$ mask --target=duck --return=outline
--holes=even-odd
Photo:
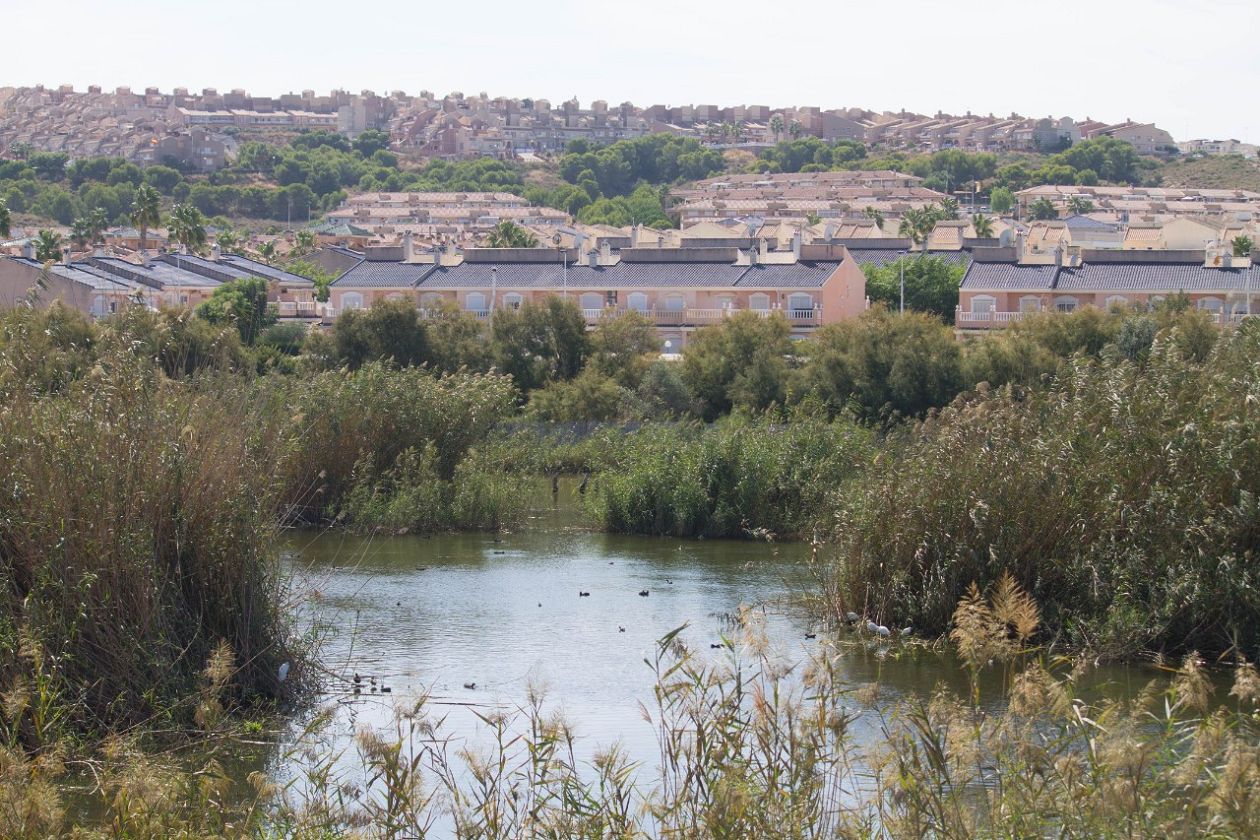
[[[356,671],[353,676],[353,681],[356,685],[362,683],[362,678]]]
[[[590,592],[583,591],[579,591],[579,597],[588,597],[590,596]]]
[[[816,633],[806,633],[804,634],[806,639],[815,639],[817,635]]]
[[[356,685],[353,689],[353,694],[357,696],[361,694],[361,688]]]
[[[476,682],[465,682],[462,686],[466,689],[472,690],[476,688]]]
[[[618,632],[621,633],[625,633],[625,627],[623,626],[619,626],[618,628]]]
[[[710,646],[711,649],[720,649],[725,647],[725,644],[715,643],[711,643]]]
[[[854,612],[850,611],[845,614],[846,621],[850,624],[855,624],[859,620],[859,616]]]
[[[642,590],[638,593],[640,597],[648,597],[650,593],[649,592],[649,591],[645,589],[646,590]]]
[[[392,692],[392,688],[383,684],[380,688],[380,692],[383,694],[387,694]]]

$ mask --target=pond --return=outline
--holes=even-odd
[[[502,535],[468,534],[363,538],[336,532],[293,535],[287,553],[299,587],[310,592],[302,620],[324,630],[321,658],[327,673],[324,699],[337,707],[330,735],[346,744],[358,726],[391,730],[395,705],[428,693],[430,707],[445,715],[444,732],[458,743],[478,745],[487,735],[478,714],[524,708],[532,692],[545,695],[547,709],[560,713],[579,738],[580,758],[617,742],[631,759],[652,767],[657,757],[656,730],[643,719],[641,705],[651,705],[654,674],[648,664],[661,637],[685,625],[680,637],[699,658],[730,658],[722,640],[734,632],[732,617],[744,606],[764,616],[765,637],[778,662],[799,667],[829,636],[800,601],[811,582],[808,545],[607,535],[583,527],[568,488],[522,532]],[[895,635],[887,642],[845,647],[839,667],[844,681],[856,687],[878,682],[880,707],[912,695],[926,697],[942,684],[963,695],[969,688],[966,674],[950,654],[902,643]],[[1131,696],[1153,676],[1146,668],[1108,667],[1090,672],[1091,692]],[[874,719],[856,725],[854,737],[878,737]],[[1001,674],[986,674],[996,685]],[[984,694],[997,703],[996,690]]]

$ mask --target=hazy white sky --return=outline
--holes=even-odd
[[[1260,0],[1058,0],[1054,2],[946,0],[783,2],[760,0],[637,0],[633,2],[472,0],[468,2],[311,0],[299,3],[270,0],[123,0],[46,0],[21,4],[20,15],[7,15],[0,55],[0,84],[87,84],[231,89],[239,86],[259,95],[334,88],[478,93],[524,97],[666,103],[858,106],[878,110],[1047,115],[1155,121],[1180,140],[1203,136],[1260,142],[1260,50],[1253,41],[1260,28]]]

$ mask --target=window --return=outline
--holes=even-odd
[[[580,297],[580,307],[584,310],[598,310],[604,308],[604,296],[598,293],[593,292],[583,293]]]
[[[770,299],[769,295],[762,293],[756,293],[749,296],[749,305],[752,310],[770,310]]]
[[[405,296],[399,292],[392,292],[387,295],[386,299],[390,301],[395,301],[404,300]]]
[[[978,314],[987,314],[993,312],[996,307],[996,298],[986,295],[976,295],[971,300],[971,312],[973,315]]]
[[[437,293],[430,292],[423,295],[421,299],[421,304],[422,308],[430,310],[440,308],[443,299],[441,295]]]
[[[1113,295],[1107,297],[1104,302],[1105,304],[1105,308],[1109,310],[1115,307],[1125,308],[1128,304],[1128,299],[1122,295]]]
[[[486,295],[480,292],[470,292],[465,297],[465,308],[470,311],[483,312],[487,310]]]
[[[363,298],[362,294],[355,292],[347,292],[342,295],[341,299],[342,309],[347,310],[353,309],[355,310],[363,308]]]
[[[813,306],[813,299],[811,295],[801,293],[793,294],[789,297],[789,307],[793,316],[807,316],[812,314]]]
[[[102,295],[96,295],[93,299],[91,310],[91,314],[96,317],[102,317],[107,313],[106,298]]]
[[[1072,312],[1078,307],[1078,302],[1076,298],[1071,296],[1061,296],[1054,299],[1054,305],[1056,310],[1060,312]]]
[[[629,309],[645,313],[649,311],[648,298],[646,294],[639,292],[634,292],[628,295],[627,302]]]
[[[1216,298],[1204,298],[1197,301],[1197,308],[1214,313],[1220,313],[1223,307],[1222,301]]]
[[[520,309],[523,302],[523,296],[518,293],[505,293],[503,299],[503,303],[506,308],[514,310]]]
[[[666,295],[665,302],[665,309],[670,312],[682,312],[685,308],[685,298],[680,294],[674,294]]]
[[[1039,312],[1041,308],[1041,301],[1040,297],[1033,295],[1021,297],[1019,301],[1019,311],[1022,313]]]
[[[618,302],[618,291],[612,290],[605,293],[605,305],[608,307],[616,307]]]
[[[725,310],[735,308],[735,300],[733,296],[729,295],[721,295],[716,298],[716,308]]]

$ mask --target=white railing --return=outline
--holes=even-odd
[[[1003,325],[1020,320],[1032,313],[1017,311],[1006,312],[993,310],[985,311],[964,311],[960,309],[956,311],[956,325]]]

